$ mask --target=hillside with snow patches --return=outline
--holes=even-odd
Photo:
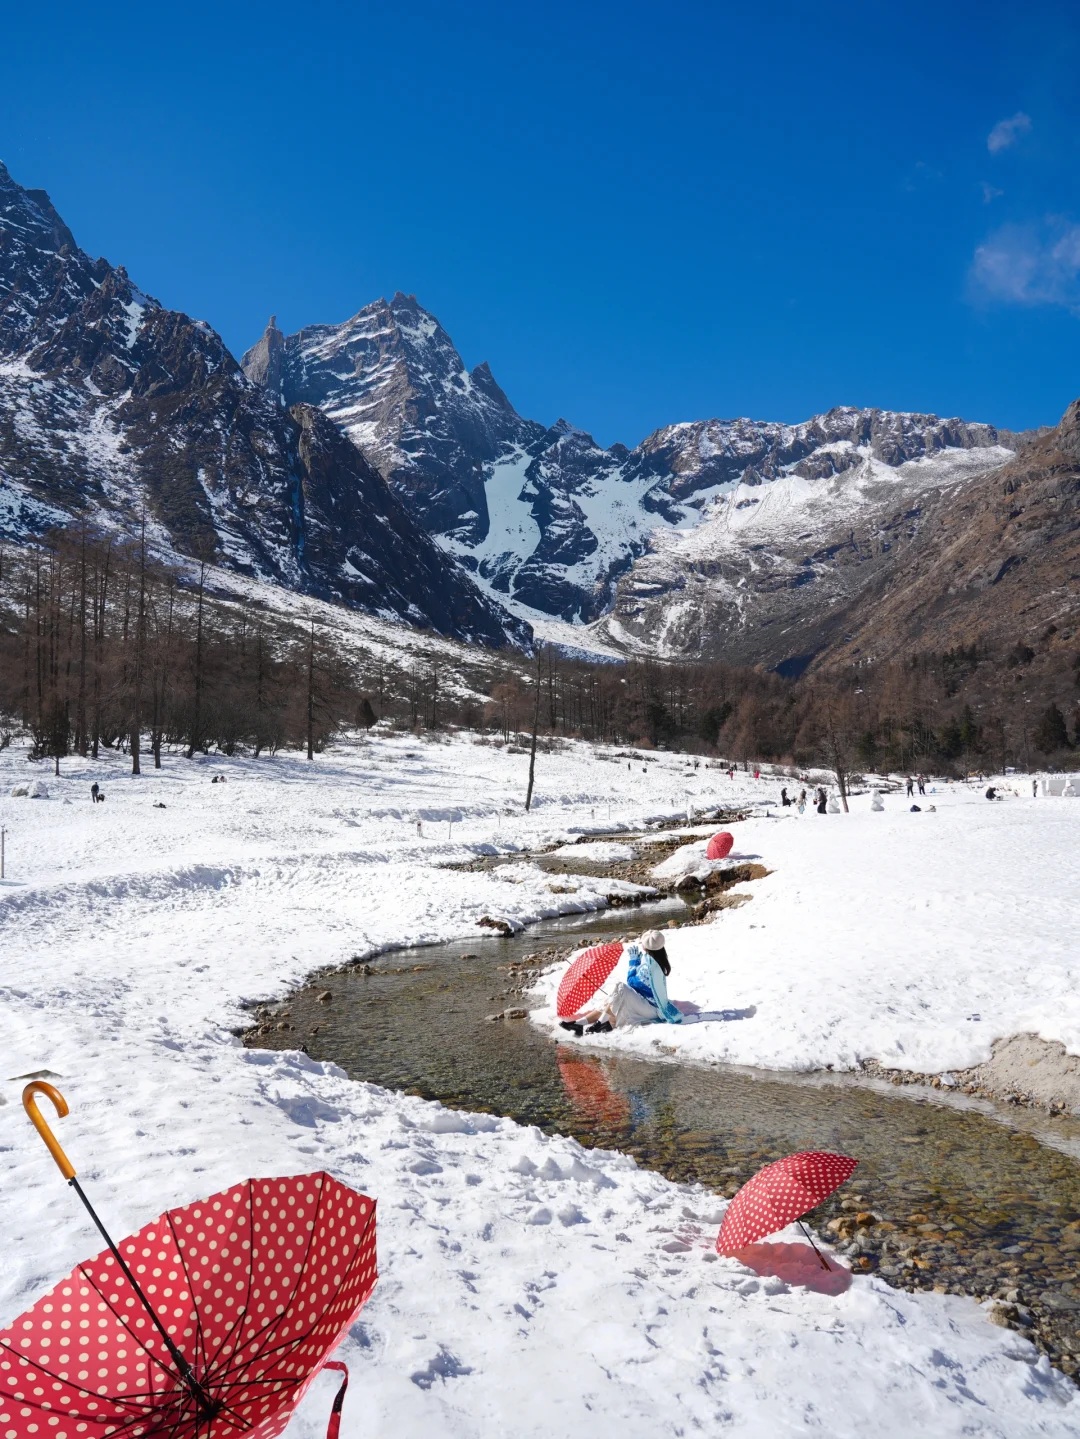
[[[1010,461],[1017,437],[959,419],[841,407],[797,425],[741,419],[679,423],[658,430],[634,448],[599,446],[589,434],[561,420],[549,428],[519,417],[485,363],[469,371],[442,326],[409,295],[367,306],[341,325],[314,325],[286,337],[273,322],[241,362],[249,377],[274,392],[281,403],[317,405],[345,431],[425,527],[491,596],[531,623],[539,636],[606,651],[784,661],[821,645],[843,609],[917,537],[925,511],[938,498]]]

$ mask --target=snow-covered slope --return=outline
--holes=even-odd
[[[795,672],[842,631],[846,609],[901,554],[917,553],[921,522],[938,499],[1005,465],[1015,454],[989,426],[940,421],[936,417],[841,410],[780,432],[765,465],[748,463],[740,474],[733,465],[716,485],[699,487],[687,503],[695,512],[694,521],[654,527],[644,552],[620,584],[611,610],[597,627],[598,636],[629,650],[781,664]],[[834,436],[808,450],[806,441],[825,421]],[[672,476],[675,493],[695,478],[684,470]],[[805,451],[793,462],[778,458],[792,449]],[[716,437],[695,435],[691,445],[700,452],[700,442]],[[711,467],[702,464],[699,484]]]
[[[10,787],[38,770],[16,744],[0,752],[0,817],[8,827],[7,878],[0,890],[0,946],[6,962],[0,994],[0,1243],[0,1323],[7,1324],[101,1242],[24,1116],[18,1097],[28,1072],[48,1071],[72,1105],[57,1132],[115,1234],[129,1233],[161,1211],[253,1175],[309,1173],[322,1168],[378,1199],[380,1284],[338,1353],[352,1368],[341,1439],[660,1439],[709,1434],[741,1439],[827,1435],[834,1439],[1072,1439],[1080,1407],[1075,1388],[1025,1336],[988,1322],[988,1311],[961,1294],[907,1293],[861,1272],[831,1294],[805,1268],[769,1275],[714,1252],[725,1201],[701,1186],[672,1184],[622,1154],[359,1082],[302,1052],[243,1049],[229,1029],[250,1020],[241,1000],[283,994],[310,971],[391,945],[454,937],[472,945],[485,914],[522,918],[595,907],[596,897],[552,892],[551,877],[532,867],[523,883],[446,863],[581,831],[601,798],[614,803],[615,822],[634,823],[669,804],[679,765],[665,755],[644,775],[595,761],[592,746],[573,746],[544,765],[540,806],[521,811],[526,758],[456,740],[442,745],[389,736],[329,751],[312,764],[296,756],[165,758],[162,771],[132,778],[121,755],[66,760],[46,799],[8,798]],[[903,1016],[886,1015],[863,964],[832,960],[834,983],[813,996],[871,1037],[882,1026],[919,1028],[921,990],[903,992]],[[771,979],[772,931],[741,925],[736,980],[756,970],[781,1007],[762,1010],[755,1032],[798,1039],[807,985]],[[1076,838],[1026,825],[1023,836],[1067,878],[1050,913],[1059,946],[1067,945]],[[803,884],[797,838],[817,854],[816,818],[787,824],[774,887],[789,898]],[[292,1439],[322,1439],[334,1388],[318,1378],[288,1431]],[[1028,1005],[1026,975],[987,966],[1000,1004]],[[709,969],[734,971],[723,925],[675,934],[715,936]],[[753,799],[756,782],[709,772],[733,800]],[[851,899],[850,873],[837,862],[826,898]],[[932,847],[945,871],[959,831],[951,822]],[[416,823],[459,812],[452,840]],[[105,786],[108,804],[87,802],[92,779]],[[937,905],[933,922],[948,937],[949,906]],[[961,833],[979,810],[955,813]],[[750,1023],[690,1028],[750,1031]],[[848,985],[862,998],[850,1013]]]
[[[805,630],[819,627],[888,564],[898,544],[915,536],[925,505],[941,491],[995,469],[1011,458],[1013,440],[989,426],[933,416],[841,407],[797,425],[741,419],[674,424],[657,431],[631,451],[621,444],[604,449],[587,433],[561,420],[548,429],[520,418],[484,364],[469,372],[439,322],[408,295],[369,305],[344,324],[312,326],[286,337],[273,324],[243,360],[245,371],[287,403],[316,404],[339,423],[440,543],[497,599],[544,631],[552,620],[595,631],[581,636],[581,647],[780,661],[796,655]]]

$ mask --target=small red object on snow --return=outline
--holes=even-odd
[[[847,1156],[823,1151],[808,1151],[791,1155],[762,1168],[736,1193],[727,1210],[717,1240],[717,1252],[729,1255],[784,1227],[815,1207],[850,1177],[859,1162]]]
[[[585,951],[569,966],[560,983],[557,998],[557,1013],[560,1018],[568,1018],[578,1013],[609,977],[622,955],[623,947],[621,943],[612,943],[596,946]]]
[[[707,860],[719,860],[727,857],[734,845],[734,836],[729,832],[718,832],[709,839],[706,854]]]

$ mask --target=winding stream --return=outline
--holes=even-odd
[[[896,1286],[996,1297],[995,1318],[1029,1334],[1059,1367],[1076,1376],[1080,1367],[1080,1122],[995,1107],[989,1101],[900,1096],[888,1085],[872,1088],[837,1077],[804,1077],[638,1059],[551,1040],[524,1018],[486,1018],[528,1005],[523,993],[536,971],[593,938],[636,933],[648,923],[688,913],[675,898],[654,906],[546,921],[521,934],[397,950],[367,964],[322,974],[280,1005],[260,1007],[244,1043],[263,1048],[298,1048],[341,1065],[351,1077],[572,1135],[585,1145],[620,1149],[676,1181],[696,1181],[728,1196],[763,1164],[796,1150],[820,1147],[856,1155],[861,1165],[848,1185],[814,1213],[813,1221],[856,1269],[877,1272]]]

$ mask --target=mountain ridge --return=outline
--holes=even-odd
[[[528,629],[480,592],[430,539],[355,447],[342,444],[336,427],[316,407],[283,406],[246,377],[216,332],[205,322],[168,309],[136,287],[124,269],[83,253],[44,191],[23,189],[0,165],[0,530],[21,538],[79,517],[130,532],[143,512],[152,543],[184,555],[221,560],[238,571],[492,646],[528,641]]]
[[[254,381],[271,374],[280,401],[316,403],[335,419],[431,533],[492,595],[541,628],[545,617],[577,628],[617,650],[782,663],[798,658],[806,635],[845,607],[917,532],[938,487],[970,482],[1006,463],[1027,438],[957,418],[841,406],[796,425],[740,418],[681,422],[656,429],[636,445],[601,447],[588,432],[561,419],[548,428],[519,416],[486,365],[469,371],[438,320],[401,292],[365,307],[340,325],[313,325],[286,336],[273,324],[240,362]]]

